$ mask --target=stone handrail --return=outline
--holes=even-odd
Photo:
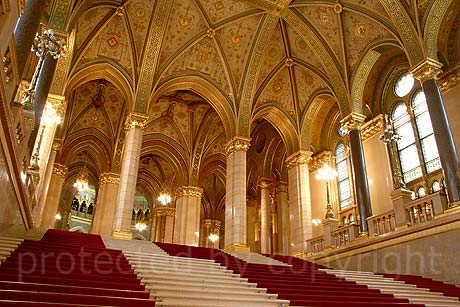
[[[378,215],[374,215],[368,218],[367,219],[369,227],[369,235],[381,235],[394,231],[396,227],[395,213],[394,210],[392,210]]]
[[[407,225],[410,226],[423,223],[432,220],[436,216],[442,214],[447,208],[447,201],[445,193],[440,191],[415,200],[406,204],[405,206]]]
[[[307,252],[314,254],[323,251],[325,247],[325,243],[324,236],[322,235],[307,240]]]
[[[331,232],[332,240],[332,245],[335,247],[340,247],[348,244],[355,239],[359,237],[359,225],[355,224],[351,224],[349,225],[343,226]]]

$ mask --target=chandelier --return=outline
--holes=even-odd
[[[219,238],[219,236],[217,234],[213,233],[209,235],[208,238],[212,243],[215,243]]]
[[[139,222],[135,224],[136,231],[137,229],[140,232],[145,231],[143,230],[147,229],[147,225],[143,222]]]
[[[88,190],[89,186],[88,185],[88,171],[85,165],[80,171],[77,177],[77,179],[75,183],[74,182],[74,187],[80,192],[82,192]]]
[[[337,171],[333,169],[326,163],[324,163],[322,168],[318,169],[318,173],[317,173],[316,177],[318,180],[322,180],[326,182],[326,218],[335,218],[335,217],[332,206],[330,202],[329,181],[330,181],[338,176]]]
[[[171,202],[171,197],[167,191],[165,190],[163,190],[159,195],[157,199],[163,206],[165,206],[169,203]]]

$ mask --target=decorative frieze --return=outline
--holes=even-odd
[[[441,70],[442,65],[441,63],[433,59],[427,58],[427,59],[416,65],[411,71],[415,78],[419,80],[422,84],[427,80],[433,79],[437,80],[439,75],[442,73],[442,68]]]
[[[167,216],[174,217],[176,209],[175,208],[165,207],[157,207],[153,209],[154,216]]]
[[[53,174],[55,174],[63,178],[65,178],[68,171],[68,170],[67,166],[57,163],[55,163],[53,169]]]
[[[198,187],[187,186],[183,186],[183,187],[178,188],[176,192],[176,198],[187,197],[191,197],[200,198],[202,197],[203,189]]]
[[[312,157],[312,158],[309,163],[309,171],[310,173],[315,171],[322,167],[325,164],[331,164],[334,160],[334,156],[332,152],[330,151],[324,151],[320,153]]]
[[[347,131],[354,130],[359,130],[364,122],[365,122],[366,116],[358,113],[352,112],[340,121],[341,126],[345,128]]]
[[[232,154],[236,151],[246,151],[249,149],[250,143],[250,138],[241,137],[237,136],[238,137],[235,137],[230,141],[226,144],[226,155],[228,156]]]
[[[443,74],[439,79],[438,84],[441,91],[444,92],[460,84],[460,64],[450,69]]]
[[[110,184],[118,184],[120,179],[120,175],[116,173],[106,172],[105,173],[101,173],[99,177],[99,185]]]
[[[311,158],[313,152],[301,150],[293,154],[286,159],[287,166],[288,170],[289,170],[296,166],[304,164],[308,164]]]
[[[125,124],[125,129],[128,130],[135,128],[137,128],[144,129],[146,123],[148,119],[148,116],[143,114],[132,112],[127,117]]]
[[[384,119],[384,115],[380,114],[370,121],[369,121],[362,125],[361,130],[361,134],[363,142],[371,138],[377,134],[381,134],[383,132],[385,124]]]

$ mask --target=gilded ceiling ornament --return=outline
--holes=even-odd
[[[276,184],[275,191],[276,194],[281,193],[287,193],[288,191],[288,186],[287,182],[279,182]]]
[[[185,16],[180,15],[178,19],[178,21],[181,27],[184,28],[188,27],[191,23],[191,21],[189,17],[185,15]]]
[[[116,11],[116,15],[120,17],[124,16],[125,12],[125,10],[123,6],[119,6],[121,7],[118,7]]]
[[[105,173],[101,173],[99,177],[99,185],[110,184],[118,184],[120,179],[120,175],[116,173],[106,172]]]
[[[439,86],[441,91],[444,92],[460,84],[460,65],[457,65],[457,66],[445,72],[439,80]]]
[[[57,151],[61,150],[62,146],[62,141],[59,139],[54,139],[52,145],[52,149],[57,152]]]
[[[207,37],[212,38],[214,38],[216,34],[216,30],[212,28],[209,28],[206,33]]]
[[[236,137],[229,141],[226,145],[226,156],[228,156],[232,154],[236,151],[246,151],[249,149],[250,143],[250,139],[248,138],[240,137]]]
[[[288,157],[286,160],[288,170],[290,170],[294,167],[297,166],[304,164],[308,164],[310,160],[313,153],[310,151],[301,150],[297,152]]]
[[[442,64],[434,59],[428,58],[427,59],[416,65],[411,71],[415,78],[419,80],[422,84],[426,81],[432,79],[433,79],[437,80],[439,75],[442,73]]]
[[[224,9],[224,3],[221,1],[216,1],[214,4],[214,8],[218,11]]]
[[[342,13],[343,11],[343,5],[339,3],[336,3],[334,6],[334,11],[338,14]]]
[[[143,114],[131,112],[127,117],[125,124],[125,129],[128,130],[135,128],[138,128],[143,129],[148,119],[148,116]]]
[[[53,174],[55,174],[63,178],[65,178],[68,171],[68,170],[67,166],[57,163],[55,163],[53,169]]]
[[[354,130],[360,130],[361,127],[364,122],[366,117],[361,114],[352,112],[343,119],[340,122],[341,126],[345,128],[347,131]]]
[[[285,61],[285,66],[288,67],[292,67],[294,64],[294,60],[291,58],[287,58]]]
[[[380,135],[383,132],[385,124],[384,122],[384,118],[383,114],[380,114],[370,121],[361,126],[361,130],[362,140],[364,141],[378,134]]]
[[[176,192],[176,198],[187,197],[191,197],[200,198],[202,197],[203,189],[198,187],[187,186],[183,186],[183,187],[178,188]]]

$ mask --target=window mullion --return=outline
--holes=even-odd
[[[421,141],[420,137],[416,123],[414,112],[414,109],[410,105],[408,109],[409,111],[410,122],[414,133],[415,139],[415,143],[421,168],[422,172],[422,176],[424,180],[426,184],[426,179],[427,173],[423,156],[423,154],[420,141]]]

